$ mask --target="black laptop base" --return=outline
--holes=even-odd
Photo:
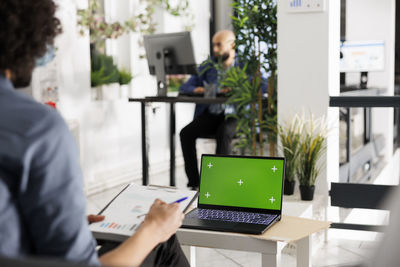
[[[181,228],[195,229],[200,230],[208,230],[212,231],[229,232],[241,233],[250,234],[261,234],[265,232],[269,228],[277,221],[281,219],[279,214],[269,225],[253,224],[247,223],[233,222],[218,220],[211,220],[191,218],[185,218],[182,224]]]

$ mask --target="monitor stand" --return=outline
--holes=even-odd
[[[164,75],[164,78],[158,79],[157,80],[157,95],[160,96],[166,96],[167,94],[167,88],[166,79]]]
[[[157,51],[156,56],[156,63],[155,68],[157,83],[157,95],[160,96],[166,96],[167,92],[166,74],[165,67],[165,51]]]
[[[350,91],[359,90],[368,89],[368,72],[361,72],[360,79],[360,83],[356,85],[346,85],[345,82],[346,80],[345,73],[341,73],[340,76],[340,92],[342,93]]]
[[[360,81],[360,89],[367,89],[368,77],[368,72],[361,72]]]
[[[166,74],[171,72],[173,70],[174,64],[174,54],[173,49],[163,49],[163,53],[157,52],[156,56],[157,60],[157,63],[155,67],[156,68],[157,88],[157,95],[160,96],[166,96],[167,94],[167,89]]]

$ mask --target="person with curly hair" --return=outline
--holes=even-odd
[[[78,160],[78,154],[76,144],[64,121],[56,111],[18,92],[13,89],[29,85],[36,62],[53,46],[54,38],[62,32],[60,21],[55,17],[56,5],[52,0],[1,0],[0,5],[0,195],[0,256],[15,258],[34,256],[57,259],[94,265],[105,264],[112,265],[137,266],[141,264],[185,266],[189,265],[174,234],[181,224],[184,217],[177,204],[167,204],[159,200],[155,201],[143,223],[136,233],[119,246],[99,257],[96,250],[97,245],[89,229],[87,220],[94,221],[103,219],[95,216],[85,217],[85,196],[83,190],[82,175]]]

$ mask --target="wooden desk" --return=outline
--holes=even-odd
[[[149,181],[149,175],[148,171],[149,167],[148,152],[147,132],[147,128],[146,105],[153,102],[165,103],[170,105],[169,139],[170,149],[170,186],[175,186],[175,147],[176,129],[175,108],[175,103],[213,104],[221,104],[226,102],[228,98],[226,97],[207,98],[205,97],[156,97],[134,98],[129,98],[129,102],[137,102],[141,103],[141,129],[142,151],[142,185],[148,185]]]
[[[311,235],[319,231],[329,228],[331,222],[325,222],[289,216],[283,216],[281,221],[277,223],[269,229],[262,235],[250,235],[234,233],[188,229],[178,229],[177,236],[192,267],[195,267],[195,255],[193,246],[217,248],[261,253],[262,266],[275,267],[280,266],[280,257],[281,251],[285,244],[295,242],[297,247],[297,267],[311,267],[311,254],[312,252]]]

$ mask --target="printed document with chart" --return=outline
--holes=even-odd
[[[105,216],[105,220],[101,222],[93,223],[90,226],[91,231],[96,239],[116,241],[123,241],[136,232],[145,217],[146,216],[138,217],[139,215],[146,214],[149,210],[155,199],[158,198],[167,203],[171,203],[186,196],[188,198],[181,202],[180,206],[182,210],[184,209],[196,193],[196,191],[178,190],[173,188],[154,186],[142,186],[133,184],[129,184],[99,213]]]

